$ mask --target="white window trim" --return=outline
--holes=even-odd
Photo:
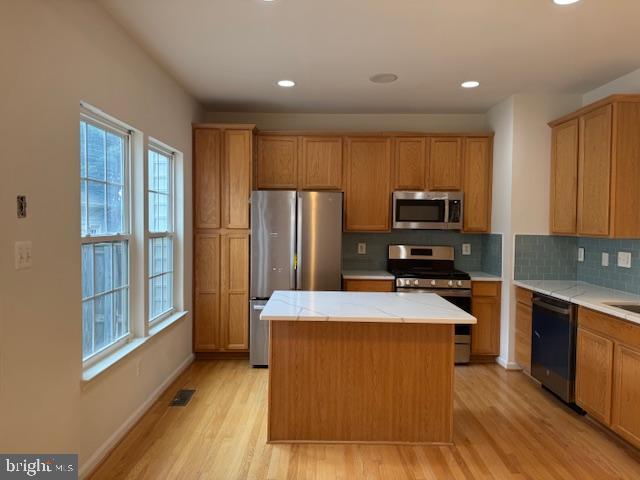
[[[87,359],[82,356],[83,370],[90,367],[132,341],[133,335],[131,308],[131,245],[132,241],[131,206],[131,176],[132,130],[128,128],[113,122],[111,118],[99,111],[88,108],[82,103],[80,115],[80,120],[116,134],[125,138],[125,146],[123,166],[123,196],[126,202],[123,212],[123,223],[126,233],[115,235],[81,235],[81,245],[104,243],[112,243],[120,241],[127,241],[129,250],[127,257],[127,288],[129,292],[127,308],[128,334],[108,345],[94,352]],[[87,187],[85,202],[88,208],[88,185]],[[88,179],[88,164],[85,178],[81,176],[81,180]],[[101,182],[97,183],[112,184],[109,182]],[[85,216],[88,222],[88,211]],[[90,298],[96,298],[95,294]],[[95,264],[93,271],[95,275]]]
[[[176,202],[175,197],[175,185],[176,151],[170,147],[155,139],[150,138],[147,147],[146,157],[145,194],[145,198],[147,213],[145,227],[145,242],[149,258],[151,254],[148,247],[150,238],[170,238],[172,242],[172,255],[171,276],[172,280],[171,291],[171,305],[169,309],[152,318],[150,317],[151,313],[149,307],[147,313],[147,329],[150,330],[171,316],[176,313],[176,244],[175,219],[175,206]],[[149,181],[148,160],[150,151],[154,151],[170,158],[169,178],[168,180],[169,190],[168,194],[169,200],[168,227],[168,231],[164,232],[151,232],[149,228],[149,192],[162,193],[149,189]],[[147,306],[150,304],[151,294],[149,287],[149,283],[152,278],[163,275],[160,274],[153,276],[147,270],[146,274],[147,288]],[[148,261],[145,267],[148,269]]]

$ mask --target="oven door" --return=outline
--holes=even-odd
[[[427,192],[394,192],[393,197],[393,228],[398,229],[447,229],[448,225],[447,220],[449,216],[448,207],[449,203],[445,195],[441,195],[441,198],[433,198],[439,195]]]

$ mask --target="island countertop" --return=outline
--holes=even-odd
[[[436,294],[430,293],[368,292],[319,291],[275,291],[265,306],[260,317],[262,320],[283,321],[318,321],[353,322],[412,323],[443,324],[476,324],[476,318]]]

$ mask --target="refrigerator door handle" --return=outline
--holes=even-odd
[[[301,254],[302,236],[302,220],[303,204],[302,195],[297,194],[296,217],[296,238],[294,252],[294,263],[293,268],[295,272],[295,290],[301,290],[302,288]]]

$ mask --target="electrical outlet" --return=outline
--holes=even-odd
[[[585,249],[583,247],[579,247],[578,250],[578,259],[577,257],[578,262],[584,262]]]
[[[462,255],[471,255],[471,244],[467,243],[463,243],[462,246]]]
[[[357,253],[361,255],[367,254],[366,253],[366,243],[364,242],[359,242],[357,245]]]
[[[627,268],[631,268],[631,253],[627,252],[618,252],[618,267]]]
[[[609,266],[609,253],[605,252],[602,252],[602,256],[601,265],[604,266]]]
[[[15,255],[15,269],[19,270],[31,268],[32,264],[32,241],[20,241],[15,243],[14,247]]]

